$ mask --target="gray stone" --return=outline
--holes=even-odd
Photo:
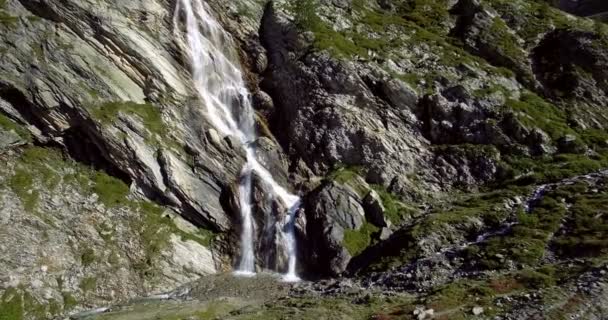
[[[304,203],[306,215],[308,243],[312,253],[307,264],[321,273],[337,275],[345,271],[351,256],[343,246],[344,230],[359,230],[365,221],[365,213],[361,205],[359,196],[349,187],[334,183],[330,183],[320,187],[307,196]]]
[[[384,93],[390,101],[391,105],[398,109],[404,109],[415,110],[418,100],[418,95],[416,91],[404,82],[396,79],[392,79],[384,83],[382,87]]]
[[[363,207],[365,212],[366,220],[371,223],[378,227],[382,228],[390,226],[390,221],[388,221],[384,214],[385,210],[382,200],[378,194],[375,190],[371,190],[368,194],[363,200]]]
[[[473,315],[478,316],[482,314],[483,312],[484,314],[484,308],[477,306],[472,309],[472,311]]]

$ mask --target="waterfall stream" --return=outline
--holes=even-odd
[[[236,272],[240,275],[255,275],[255,224],[252,211],[253,175],[259,178],[271,191],[274,198],[280,200],[288,209],[288,213],[285,217],[280,231],[283,236],[282,244],[288,253],[287,271],[283,278],[287,281],[297,281],[296,268],[296,241],[294,233],[296,216],[300,205],[300,198],[290,193],[276,182],[269,171],[265,169],[256,157],[255,144],[257,137],[255,126],[254,113],[249,92],[245,84],[234,42],[231,37],[213,17],[207,4],[200,0],[178,0],[176,6],[174,21],[175,30],[179,32],[180,12],[184,14],[189,57],[191,61],[193,82],[209,120],[222,136],[236,136],[246,149],[247,162],[241,173],[239,188],[239,200],[242,222],[241,241],[241,257]]]

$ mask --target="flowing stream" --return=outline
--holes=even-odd
[[[288,213],[284,219],[283,226],[280,231],[283,236],[282,244],[286,249],[288,256],[287,271],[283,278],[287,281],[297,281],[296,268],[296,241],[294,233],[296,216],[300,205],[300,198],[290,193],[275,181],[269,171],[262,166],[256,157],[255,144],[257,137],[253,110],[249,92],[245,84],[235,49],[235,44],[231,37],[211,14],[208,5],[201,0],[178,0],[176,6],[174,21],[175,30],[179,31],[180,15],[183,11],[189,56],[191,60],[193,81],[202,104],[206,109],[207,118],[222,136],[236,136],[246,149],[247,161],[241,173],[239,189],[239,201],[242,219],[241,246],[241,257],[236,272],[240,275],[255,275],[255,222],[252,215],[252,203],[253,175],[255,174],[288,209]]]

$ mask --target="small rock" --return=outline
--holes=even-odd
[[[476,316],[481,315],[484,311],[485,310],[481,307],[477,306],[472,309],[472,313]]]
[[[383,228],[382,229],[379,238],[383,241],[389,239],[392,234],[392,232],[390,228],[385,228],[387,227]]]
[[[388,227],[390,224],[385,217],[385,209],[381,199],[377,192],[373,190],[371,190],[368,195],[364,198],[363,203],[363,208],[365,212],[366,219],[370,222],[376,226],[381,227]]]

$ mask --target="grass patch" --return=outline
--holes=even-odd
[[[63,291],[65,292],[62,292],[63,305],[63,309],[64,311],[68,311],[73,309],[78,305],[78,301],[71,293],[67,292]]]
[[[544,256],[549,240],[558,229],[563,218],[566,214],[566,208],[559,193],[551,193],[544,196],[542,200],[532,208],[531,212],[528,213],[521,211],[518,217],[518,223],[506,234],[490,238],[482,243],[468,247],[465,253],[467,260],[483,269],[493,270],[508,267],[505,261],[510,260],[520,266],[533,267],[537,265]]]
[[[608,189],[604,184],[595,190],[591,190],[585,182],[570,186],[565,186],[558,190],[570,205],[569,213],[564,222],[563,232],[558,233],[552,242],[552,246],[556,251],[559,256],[567,258],[571,257],[588,258],[608,255],[608,238],[605,237],[608,232]]]
[[[110,124],[115,122],[121,113],[135,115],[141,120],[144,127],[154,136],[150,137],[147,137],[148,142],[153,142],[158,143],[156,135],[161,140],[166,137],[168,130],[162,119],[159,109],[151,104],[138,104],[133,102],[125,101],[123,102],[110,102],[94,107],[90,109],[91,116],[102,124]]]
[[[9,185],[14,193],[19,197],[23,205],[25,210],[31,213],[35,212],[36,208],[38,204],[39,196],[39,192],[33,188],[34,180],[32,176],[32,173],[23,169],[17,169],[15,173],[9,180]]]
[[[1,298],[0,303],[0,320],[22,320],[24,317],[23,299],[21,294],[14,288],[8,288],[4,293]]]
[[[536,94],[530,92],[526,92],[521,96],[520,100],[508,100],[506,106],[511,110],[515,111],[518,119],[526,126],[530,128],[539,128],[548,134],[553,140],[557,140],[567,134],[576,134],[568,125],[568,118],[566,112],[552,104],[547,102]]]
[[[162,133],[165,129],[159,110],[154,106],[150,104],[139,104],[132,102],[109,102],[111,103],[106,103],[91,109],[91,113],[93,117],[103,123],[113,123],[118,117],[120,112],[122,112],[139,116],[147,128],[154,133]]]
[[[85,293],[90,292],[95,290],[97,286],[97,278],[95,277],[85,277],[80,281],[79,288]]]
[[[380,230],[379,228],[367,222],[358,230],[352,230],[350,229],[344,230],[344,238],[342,244],[347,250],[351,256],[355,256],[359,254],[365,250],[372,242],[372,235]]]
[[[110,176],[102,172],[95,172],[92,177],[94,184],[92,191],[96,193],[99,197],[100,201],[110,208],[122,206],[129,204],[128,196],[130,191],[128,186],[120,179]]]
[[[211,230],[199,229],[197,234],[188,233],[181,230],[176,226],[169,216],[164,215],[165,209],[149,202],[139,202],[133,204],[141,214],[141,218],[133,221],[133,226],[138,232],[141,238],[142,244],[144,247],[144,258],[134,266],[142,276],[153,276],[155,273],[155,261],[170,244],[170,238],[171,234],[175,234],[181,237],[182,241],[192,240],[206,247],[210,247],[216,235]]]
[[[34,210],[38,203],[40,194],[38,190],[31,190],[40,182],[49,187],[43,189],[51,191],[58,185],[71,185],[77,188],[83,194],[97,194],[100,202],[108,208],[126,208],[139,214],[133,215],[131,226],[139,234],[141,243],[144,249],[144,258],[135,266],[145,274],[152,275],[156,265],[155,261],[170,244],[169,240],[172,233],[184,240],[192,240],[206,247],[210,247],[216,234],[208,230],[200,229],[195,233],[190,233],[180,230],[169,217],[164,216],[165,209],[150,202],[133,200],[129,199],[130,190],[128,185],[121,180],[104,173],[63,158],[60,152],[51,149],[36,147],[30,147],[23,151],[15,174],[9,180],[9,185],[20,197],[28,209]],[[81,254],[81,263],[85,266],[90,265],[96,261],[98,257],[93,249],[85,249]],[[102,238],[107,242],[112,242],[113,227],[103,224],[96,228]]]
[[[16,133],[18,136],[27,141],[30,142],[32,141],[32,137],[30,132],[27,129],[20,125],[15,122],[6,116],[2,114],[0,114],[0,128],[2,128],[8,131],[12,131]]]
[[[12,28],[16,27],[17,24],[19,20],[19,18],[11,15],[5,11],[1,9],[0,10],[0,25],[4,25],[6,27]]]
[[[608,167],[608,158],[604,155],[591,156],[575,154],[561,154],[553,156],[533,157],[510,156],[506,157],[503,164],[504,178],[499,183],[504,186],[511,185],[527,185],[556,182],[567,178],[598,171]]]
[[[339,184],[348,186],[354,190],[361,198],[365,196],[369,191],[369,187],[361,176],[363,168],[354,166],[348,167],[342,166],[335,169],[330,173],[329,173],[325,179],[329,181],[334,181]]]
[[[402,202],[398,199],[391,193],[386,190],[383,186],[375,185],[374,184],[373,188],[379,195],[383,205],[385,209],[384,215],[395,225],[399,226],[406,218],[411,217],[417,214],[418,210],[411,207]]]
[[[86,267],[90,265],[95,262],[96,257],[94,249],[90,248],[88,248],[84,250],[84,251],[81,255],[81,264]]]

